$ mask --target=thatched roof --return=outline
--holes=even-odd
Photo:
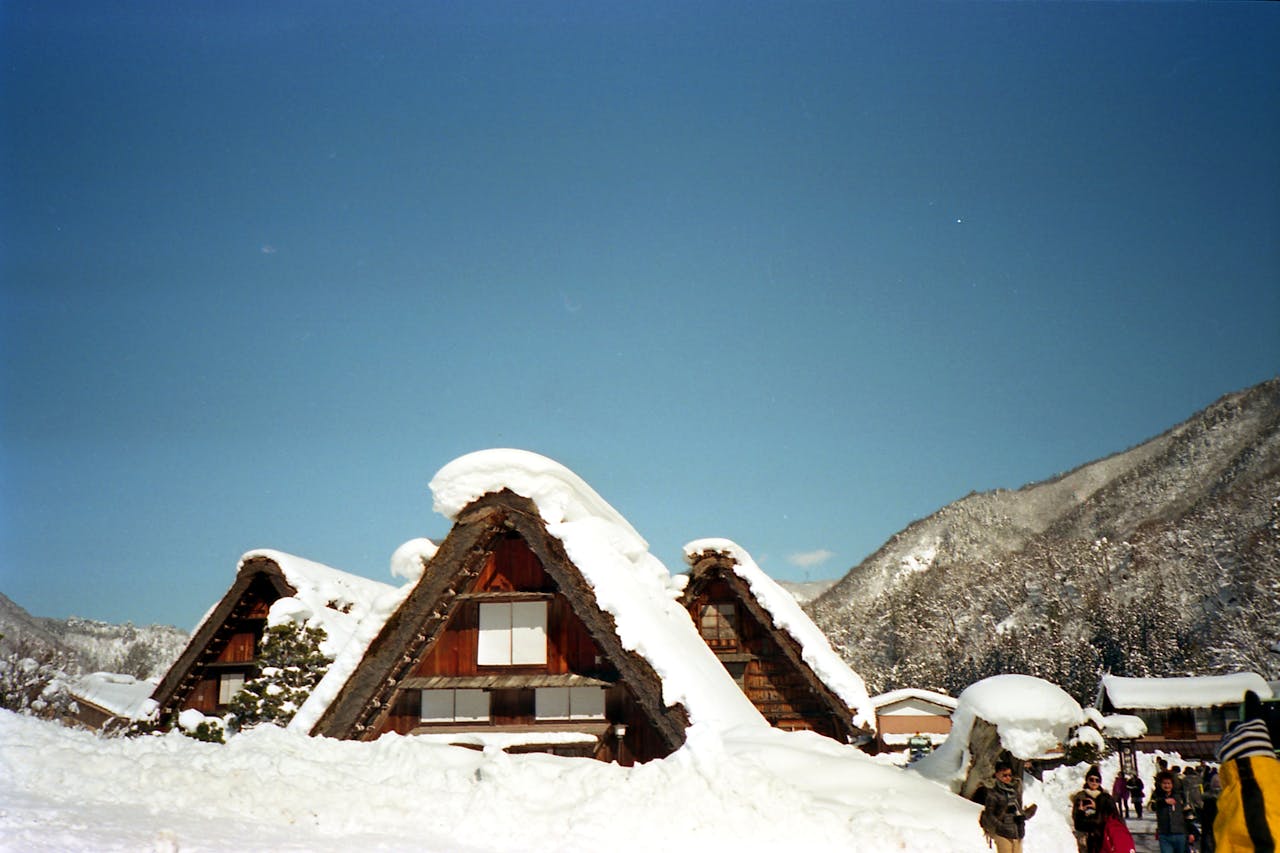
[[[723,582],[754,620],[772,633],[774,640],[792,665],[836,718],[845,721],[850,736],[875,730],[874,711],[861,678],[836,655],[823,635],[787,593],[759,569],[741,547],[727,540],[699,540],[686,546],[686,555],[690,568],[689,581],[680,599],[687,605],[716,580]]]
[[[475,582],[498,539],[517,533],[533,552],[604,655],[615,668],[668,747],[674,749],[683,743],[690,714],[682,704],[667,705],[664,701],[662,678],[646,658],[622,645],[614,618],[599,605],[594,589],[568,555],[560,538],[551,534],[534,501],[506,489],[477,498],[456,515],[456,523],[399,609],[390,616],[354,672],[313,728],[312,734],[343,738],[363,738],[376,733],[389,714],[395,689],[403,687],[410,671],[443,632],[456,604],[473,591]]]
[[[255,581],[266,583],[282,598],[295,595],[297,591],[289,582],[277,561],[263,556],[243,560],[232,585],[205,617],[192,635],[185,649],[171,666],[152,694],[152,698],[157,704],[161,720],[178,709],[168,706],[188,694],[194,682],[200,677],[197,665],[204,657],[215,636],[231,617],[238,614],[244,607],[245,594]]]
[[[394,587],[279,551],[257,550],[246,553],[241,559],[235,581],[194,632],[183,652],[171,667],[152,695],[158,706],[163,720],[178,708],[169,706],[182,701],[202,674],[201,662],[212,662],[218,652],[210,646],[228,622],[246,615],[249,607],[245,595],[256,583],[265,597],[275,602],[288,601],[272,606],[272,619],[288,619],[323,628],[326,636],[319,650],[332,660],[345,648],[361,623],[381,617],[377,605],[381,598],[395,591]]]

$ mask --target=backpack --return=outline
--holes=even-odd
[[[1135,853],[1135,842],[1123,821],[1117,818],[1108,816],[1104,825],[1103,840],[1101,849],[1102,853]]]

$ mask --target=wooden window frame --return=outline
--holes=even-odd
[[[441,724],[456,723],[489,723],[492,717],[491,699],[488,691],[472,688],[432,688],[420,690],[419,720],[423,723],[437,723]],[[449,714],[437,713],[427,716],[429,694],[434,699],[448,699]],[[483,716],[477,712],[478,708],[482,703],[484,708]],[[443,709],[445,703],[441,702],[438,707]]]
[[[737,605],[733,602],[710,601],[702,603],[699,608],[698,626],[699,634],[712,649],[735,649],[739,646]]]
[[[480,602],[478,615],[477,666],[545,666],[548,662],[548,602],[544,600],[532,601]]]
[[[234,696],[243,688],[246,681],[246,673],[240,672],[225,672],[218,676],[218,707],[229,705]]]
[[[568,720],[577,721],[606,720],[606,692],[604,688],[591,686],[575,687],[541,687],[535,689],[534,716],[537,721]],[[566,711],[562,714],[550,712],[561,707]],[[548,707],[554,698],[554,708]]]

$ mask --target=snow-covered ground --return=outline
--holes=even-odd
[[[582,759],[485,753],[390,734],[373,743],[339,742],[270,727],[245,732],[224,745],[200,743],[178,734],[128,739],[108,738],[0,711],[0,849],[19,851],[419,850],[450,851],[707,850],[731,846],[736,850],[986,851],[977,823],[978,807],[911,771],[881,763],[818,735],[754,729],[741,735],[694,728],[686,746],[666,759],[631,768]],[[1065,824],[1066,792],[1078,785],[1083,769],[1056,788],[1030,787],[1027,801],[1056,801],[1029,823],[1028,846],[1042,853],[1070,853],[1076,849]]]

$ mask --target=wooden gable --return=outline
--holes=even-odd
[[[167,729],[182,710],[194,709],[206,714],[220,713],[226,706],[226,699],[238,689],[238,685],[257,673],[257,654],[266,626],[268,611],[275,601],[296,593],[275,562],[265,557],[255,557],[245,562],[232,586],[190,639],[187,646],[157,687],[152,697],[159,706],[158,725]]]
[[[664,705],[658,676],[643,658],[622,648],[611,616],[598,608],[591,590],[556,538],[548,534],[533,502],[507,491],[484,496],[465,509],[401,607],[388,621],[351,677],[313,729],[313,734],[369,740],[388,732],[436,736],[469,746],[477,737],[503,736],[515,751],[539,751],[589,756],[626,764],[664,756],[681,744],[688,717],[683,708]],[[504,658],[503,643],[510,641],[510,656]]]
[[[731,556],[710,550],[696,557],[692,564],[690,580],[680,599],[706,642],[749,699],[771,725],[786,730],[811,730],[844,743],[851,742],[864,733],[853,726],[851,710],[829,689],[803,659],[800,645],[786,632],[775,627],[769,613],[757,602],[746,582],[734,572]]]

